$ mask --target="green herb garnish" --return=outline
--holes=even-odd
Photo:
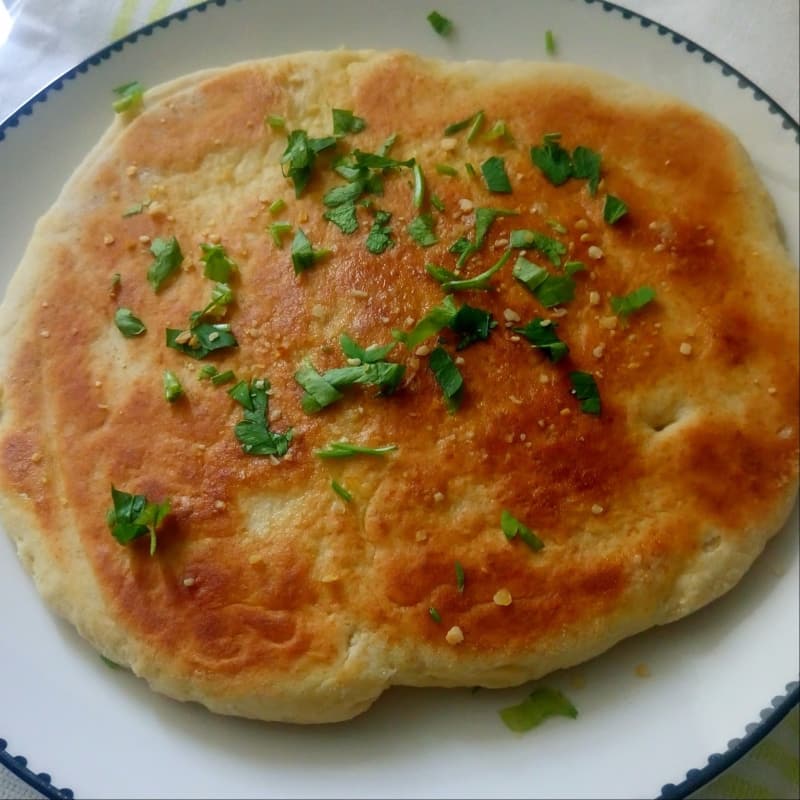
[[[531,147],[530,156],[533,164],[539,168],[553,185],[558,186],[566,182],[573,174],[573,163],[569,153],[559,143],[560,134],[547,134],[543,139],[542,145]]]
[[[490,312],[464,304],[458,310],[453,319],[448,325],[452,330],[461,335],[455,350],[459,351],[478,341],[488,340],[491,329],[497,326]]]
[[[456,585],[458,593],[463,593],[465,586],[465,573],[463,567],[460,562],[456,560],[454,564],[456,579]]]
[[[407,333],[396,329],[392,331],[393,338],[405,344],[409,349],[413,349],[423,341],[451,324],[458,312],[452,299],[450,296],[444,298],[442,304],[430,310],[416,325],[411,331]]]
[[[442,618],[439,612],[435,607],[431,606],[428,610],[428,612],[433,621],[439,624],[442,622]]]
[[[240,441],[243,451],[250,455],[281,457],[287,453],[292,437],[291,428],[282,434],[269,430],[268,414],[270,382],[265,379],[255,379],[248,383],[242,380],[228,391],[231,397],[243,406],[243,419],[235,425],[234,431],[236,438]]]
[[[544,544],[534,532],[520,521],[513,516],[510,512],[504,509],[501,514],[501,528],[506,538],[510,541],[518,536],[531,550],[536,551],[543,549]]]
[[[163,283],[179,268],[183,261],[183,255],[180,247],[174,236],[168,239],[157,238],[151,243],[150,252],[156,258],[148,270],[147,279],[157,294]]]
[[[647,286],[643,286],[621,297],[615,296],[610,299],[611,308],[617,316],[625,318],[641,309],[648,304],[654,299],[656,294],[654,288]]]
[[[366,239],[366,247],[368,251],[374,254],[380,254],[390,247],[394,246],[394,242],[391,229],[389,225],[392,216],[390,212],[382,211],[378,211],[375,216],[375,219]]]
[[[117,670],[124,669],[122,666],[111,660],[102,655],[98,656],[108,668],[113,670]]]
[[[477,136],[483,126],[485,115],[483,111],[479,111],[475,116],[467,133],[466,142],[469,144],[473,143]]]
[[[564,716],[574,719],[578,717],[578,711],[574,706],[560,691],[544,687],[540,687],[534,690],[529,696],[519,704],[505,708],[499,711],[499,715],[508,728],[515,732],[526,732],[541,724],[544,720],[552,716]]]
[[[435,169],[438,174],[452,177],[456,177],[458,173],[457,169],[447,164],[439,163],[435,165]]]
[[[473,126],[478,118],[483,118],[484,111],[479,111],[467,118],[455,123],[448,125],[444,130],[444,135],[449,137],[471,126]]]
[[[425,179],[420,164],[416,161],[412,168],[414,178],[413,201],[414,208],[420,209],[424,204],[425,192]]]
[[[166,346],[178,350],[191,357],[197,359],[205,358],[209,353],[230,347],[236,347],[238,343],[228,324],[218,323],[219,324],[201,323],[187,330],[173,329],[166,329]]]
[[[291,247],[291,256],[295,274],[299,274],[311,268],[317,263],[329,255],[331,251],[327,249],[314,249],[306,235],[301,229],[298,229],[293,240]]]
[[[145,209],[149,205],[150,201],[145,201],[139,203],[133,204],[123,211],[122,216],[125,218],[141,214]]]
[[[292,225],[288,222],[275,222],[268,225],[268,230],[276,247],[282,248],[283,244],[283,235],[292,231]]]
[[[435,233],[435,222],[431,214],[421,214],[414,219],[407,227],[407,231],[413,240],[422,247],[429,247],[439,242],[439,240]]]
[[[586,147],[579,146],[574,149],[572,156],[573,168],[573,173],[574,177],[588,180],[589,191],[593,197],[596,193],[601,176],[601,158],[600,154]]]
[[[463,378],[457,366],[448,353],[442,347],[437,347],[430,353],[428,364],[443,393],[448,411],[453,414],[458,408],[461,402],[463,391]]]
[[[355,445],[347,442],[333,442],[324,449],[315,451],[315,455],[321,458],[344,458],[359,455],[382,456],[390,452],[397,450],[397,445],[392,444],[376,447],[368,447]]]
[[[166,500],[162,503],[150,503],[145,495],[130,494],[116,489],[112,484],[111,491],[113,508],[108,511],[106,517],[108,525],[114,538],[121,544],[127,544],[140,537],[149,534],[150,540],[150,555],[154,555],[157,545],[156,532],[170,511],[170,501]]]
[[[556,324],[540,318],[535,318],[524,327],[514,328],[514,332],[523,336],[535,347],[544,351],[549,360],[555,364],[568,354],[569,348],[556,334]]]
[[[548,55],[554,55],[556,52],[556,45],[554,35],[550,29],[545,32],[545,48]]]
[[[360,347],[348,334],[344,333],[340,337],[340,345],[342,350],[347,357],[353,359],[359,359],[362,363],[369,364],[384,361],[387,355],[395,348],[397,343],[393,342],[387,345],[382,346],[372,345],[366,348]]]
[[[189,317],[191,330],[195,328],[204,317],[213,317],[217,318],[223,316],[226,312],[228,306],[233,302],[234,298],[232,289],[225,283],[216,283],[212,291],[211,299],[205,307],[201,310],[192,312]]]
[[[331,487],[334,492],[347,503],[350,503],[352,500],[352,494],[340,484],[335,480],[331,480]]]
[[[293,130],[288,136],[287,145],[280,162],[284,170],[283,174],[293,182],[296,197],[300,196],[309,182],[317,155],[324,150],[335,146],[337,141],[335,136],[320,138],[309,138],[306,130]]]
[[[142,321],[134,315],[130,309],[126,308],[118,308],[115,313],[114,320],[117,327],[124,336],[129,338],[141,335],[146,331],[146,327]]]
[[[343,233],[348,235],[354,233],[358,228],[358,224],[356,208],[354,203],[351,201],[342,204],[325,212],[323,217],[337,226]]]
[[[569,275],[559,276],[550,274],[548,271],[520,256],[513,267],[512,273],[515,278],[526,286],[542,305],[548,308],[563,304],[573,299],[575,290],[575,282]]]
[[[578,371],[569,372],[569,377],[573,387],[572,392],[580,402],[581,411],[586,414],[597,415],[601,414],[601,401],[598,388],[594,377],[589,373]]]
[[[467,173],[469,177],[473,178],[477,177],[477,173],[475,167],[470,162],[466,162],[464,166]]]
[[[570,277],[579,272],[586,271],[586,266],[583,262],[579,261],[569,261],[564,264],[564,271],[566,275]]]
[[[142,104],[143,100],[144,87],[137,81],[133,81],[117,87],[112,90],[117,95],[118,99],[114,101],[112,105],[115,112],[120,113],[137,109]]]
[[[334,187],[326,192],[323,196],[323,204],[330,208],[338,206],[347,203],[351,203],[358,199],[364,191],[365,187],[364,181],[356,180],[347,184]]]
[[[495,193],[511,193],[512,189],[505,167],[505,163],[504,158],[497,156],[492,156],[481,164],[481,169],[486,185],[490,192]]]
[[[334,136],[342,136],[351,133],[358,133],[364,130],[366,126],[366,121],[362,118],[355,115],[352,110],[338,109],[334,108],[332,111]]]
[[[555,267],[561,266],[561,256],[567,254],[567,248],[562,242],[535,231],[519,229],[511,232],[509,240],[509,246],[514,249],[522,249],[533,248],[547,257]]]
[[[168,369],[163,372],[163,384],[164,396],[167,402],[171,403],[176,401],[183,393],[183,388],[176,374]]]
[[[442,289],[446,292],[474,290],[481,290],[488,291],[493,289],[490,283],[491,278],[503,267],[510,257],[512,250],[506,250],[498,261],[491,267],[473,278],[463,279],[458,278],[454,273],[427,264],[426,268],[431,275],[442,284]],[[428,268],[433,267],[433,271]]]
[[[628,206],[622,200],[615,196],[608,194],[606,196],[603,211],[604,221],[610,225],[614,224],[628,213]]]
[[[441,213],[445,211],[445,205],[443,201],[435,193],[431,193],[430,197],[430,201],[431,205],[435,208]]]
[[[274,130],[283,129],[285,128],[286,122],[284,117],[279,115],[269,114],[265,118],[265,122],[268,126]]]
[[[217,244],[206,244],[204,243],[200,245],[202,252],[201,260],[204,262],[204,275],[212,280],[224,283],[227,283],[230,279],[231,273],[237,269],[235,262],[229,258],[223,245]]]
[[[445,17],[438,12],[434,10],[427,15],[427,19],[434,31],[441,36],[446,36],[450,34],[453,28],[453,23],[449,18]]]
[[[506,122],[498,119],[486,133],[483,138],[487,141],[495,141],[502,138],[509,143],[513,143],[513,138],[509,131]]]
[[[286,209],[286,201],[282,198],[277,198],[268,206],[268,210],[270,214],[274,216]]]

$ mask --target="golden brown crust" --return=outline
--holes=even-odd
[[[687,614],[733,586],[784,520],[796,492],[798,451],[797,276],[778,238],[772,206],[739,143],[717,123],[674,100],[581,68],[522,64],[443,64],[406,55],[340,51],[278,58],[192,76],[149,93],[143,113],[115,123],[43,219],[3,304],[3,414],[0,426],[2,517],[44,595],[100,649],[175,698],[200,700],[216,711],[300,722],[341,720],[363,710],[390,684],[507,686],[590,657],[628,635]],[[520,215],[498,219],[467,273],[475,275],[497,260],[512,229],[529,228],[552,234],[546,219],[564,224],[571,257],[588,263],[565,315],[554,317],[506,269],[495,277],[496,292],[459,294],[458,300],[489,309],[500,324],[489,340],[463,351],[464,401],[457,414],[447,414],[425,358],[398,347],[389,358],[407,364],[405,386],[389,399],[357,386],[320,415],[304,415],[293,373],[305,358],[321,370],[344,365],[337,337],[345,330],[362,344],[384,343],[443,299],[442,290],[423,270],[427,262],[453,267],[448,245],[472,228],[471,205],[515,209]],[[396,131],[395,157],[416,157],[447,211],[437,217],[438,244],[423,251],[404,232],[414,212],[406,173],[388,174],[380,207],[392,212],[397,246],[376,257],[363,248],[368,226],[349,237],[321,218],[321,194],[340,180],[323,166],[299,200],[279,169],[286,136],[263,127],[264,113],[279,114],[316,137],[330,133],[330,108],[352,108],[369,126],[342,144],[373,152]],[[275,429],[295,431],[289,454],[279,461],[245,455],[232,432],[241,412],[223,390],[197,380],[199,365],[163,345],[163,328],[180,326],[209,297],[198,245],[218,236],[240,268],[230,320],[241,346],[209,361],[242,377],[269,377]],[[110,535],[105,521],[110,484],[174,504],[153,559],[143,541],[123,548]],[[605,187],[593,198],[581,180],[554,187],[531,164],[527,149],[553,131],[602,153]],[[297,278],[288,251],[271,243],[266,199],[287,201],[286,219],[334,254]],[[508,309],[527,321],[539,314],[555,318],[571,356],[555,366],[504,326]],[[516,143],[442,143],[443,127],[478,110],[508,123]],[[156,295],[146,281],[150,239],[175,235],[187,256],[182,273]],[[387,458],[322,461],[313,452],[334,440],[399,445]],[[514,194],[491,195],[461,167],[503,154]],[[600,418],[580,413],[567,376],[574,369],[595,373],[604,405]],[[608,298],[652,285],[658,300],[613,330]],[[546,547],[536,554],[504,538],[498,523],[504,508],[536,530]],[[132,308],[149,326],[143,338],[124,340],[111,321],[119,306]],[[602,222],[603,191],[625,198],[630,214],[616,227]],[[168,405],[160,388],[164,368],[178,373],[188,397]],[[353,492],[347,506],[330,489],[334,478]],[[459,179],[435,173],[438,161],[459,166]],[[123,218],[126,207],[151,199],[147,212]],[[466,589],[456,588],[454,561],[464,566]],[[465,635],[457,646],[444,639],[452,625]],[[508,589],[511,605],[495,604],[497,590]],[[122,276],[118,294],[108,294],[113,274]]]

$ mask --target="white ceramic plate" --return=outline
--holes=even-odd
[[[680,796],[706,781],[775,723],[796,699],[798,670],[798,549],[796,508],[792,519],[738,587],[726,597],[684,621],[631,639],[589,664],[545,681],[565,690],[580,710],[579,720],[555,719],[523,737],[509,733],[499,720],[496,709],[522,699],[526,689],[491,692],[393,689],[368,713],[345,725],[304,728],[227,719],[156,695],[129,673],[110,670],[71,628],[52,616],[43,606],[5,536],[0,539],[0,657],[3,669],[0,692],[0,759],[48,794],[61,797],[45,776],[37,778],[8,754],[25,754],[34,773],[47,770],[56,785],[87,797],[296,797],[524,796],[550,798]],[[775,198],[794,259],[798,251],[798,126],[737,73],[682,37],[605,3],[588,0],[505,0],[501,3],[436,0],[437,9],[457,22],[457,35],[443,40],[426,23],[429,1],[303,0],[248,2],[218,0],[136,33],[80,65],[0,126],[0,182],[5,194],[0,229],[3,285],[20,259],[36,218],[52,203],[66,178],[110,122],[109,89],[135,77],[149,86],[200,68],[297,50],[340,46],[409,49],[444,58],[545,58],[544,30],[556,31],[560,59],[586,64],[669,91],[717,116],[740,136]],[[637,678],[633,668],[643,661],[653,671],[650,679]],[[584,688],[575,688],[576,674],[585,680]],[[731,738],[745,737],[732,749]]]

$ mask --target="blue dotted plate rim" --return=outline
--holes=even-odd
[[[656,800],[678,800],[703,787],[731,766],[754,747],[780,723],[793,707],[800,703],[800,683],[794,682],[786,685],[786,695],[774,697],[770,707],[761,711],[760,721],[747,725],[743,738],[730,740],[726,752],[710,754],[704,767],[689,770],[684,781],[678,784],[665,784]],[[142,36],[150,36],[160,28],[166,28],[175,20],[183,21],[192,13],[201,13],[211,6],[224,7],[229,0],[206,0],[148,24],[108,45],[65,72],[37,93],[8,117],[0,123],[0,143],[5,137],[8,129],[17,127],[23,117],[32,115],[36,104],[46,102],[49,92],[62,90],[66,81],[72,80],[110,58],[127,44],[133,44]],[[800,126],[783,107],[757,85],[731,65],[692,40],[645,16],[605,0],[581,0],[587,5],[599,4],[606,13],[617,12],[626,20],[636,20],[643,29],[653,27],[660,36],[669,36],[675,45],[683,45],[689,54],[699,53],[706,64],[718,64],[724,77],[735,77],[740,89],[751,89],[754,100],[766,103],[769,113],[782,117],[782,128],[795,133],[795,141],[800,143]],[[21,756],[12,756],[7,750],[8,742],[0,737],[0,763],[29,786],[52,800],[74,800],[72,789],[55,787],[48,773],[34,773],[27,765],[27,760]]]

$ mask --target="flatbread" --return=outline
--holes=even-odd
[[[388,686],[511,686],[593,657],[627,636],[687,615],[733,587],[785,520],[798,489],[798,278],[779,238],[773,205],[734,135],[700,112],[646,88],[572,65],[428,61],[410,54],[337,51],[298,54],[198,73],[146,92],[143,109],[119,115],[39,223],[2,306],[2,418],[0,422],[0,514],[43,598],[105,656],[132,669],[157,691],[228,714],[296,722],[342,721],[364,711]],[[491,311],[497,327],[462,351],[449,327],[410,348],[399,344],[385,359],[406,366],[402,384],[389,396],[356,384],[320,413],[305,413],[295,373],[305,362],[321,373],[348,365],[338,339],[345,332],[362,346],[391,343],[393,330],[409,332],[446,295],[425,264],[454,270],[457,256],[447,251],[460,236],[474,241],[475,208],[515,210],[497,219],[459,277],[472,278],[499,261],[514,230],[533,230],[565,245],[559,269],[537,248],[518,249],[491,279],[492,291],[454,291],[453,301]],[[186,327],[190,312],[205,307],[214,282],[204,276],[200,244],[220,242],[237,265],[227,317],[239,345],[198,362],[165,345],[164,329]],[[333,159],[355,149],[374,154],[396,132],[389,156],[419,162],[427,184],[424,205],[414,207],[412,169],[379,170],[385,189],[356,210],[359,229],[349,236],[323,217],[325,191],[347,182],[332,169]],[[293,434],[285,456],[248,455],[233,431],[244,412],[223,387],[198,378],[208,362],[245,380],[268,378],[270,430]],[[291,129],[328,137],[333,108],[351,110],[367,124],[318,155],[307,188],[298,198],[280,163]],[[111,486],[172,504],[151,557],[147,536],[122,546],[107,525]],[[581,145],[602,155],[602,181],[593,196],[589,181],[575,176],[556,187],[531,160],[530,148],[555,131],[567,152]],[[563,278],[565,260],[580,261],[573,300],[548,309],[511,272],[519,254]],[[186,257],[179,271],[156,293],[146,279],[153,240],[176,237]],[[556,364],[515,330],[537,317],[553,321],[570,354]],[[428,361],[439,343],[464,378],[460,408],[450,411]],[[289,246],[298,229],[329,254],[296,276]],[[583,413],[569,373],[591,373],[600,393],[601,414]],[[365,244],[378,210],[389,212],[394,245],[374,255]],[[626,318],[613,312],[610,300],[648,285],[656,299]],[[489,193],[480,168],[491,157],[503,158],[512,193]],[[318,457],[333,442],[397,447],[382,456]],[[143,335],[126,339],[113,323],[119,307],[130,308],[148,327]],[[406,230],[419,213],[431,213],[437,243],[423,248]],[[602,218],[607,194],[623,199],[629,212],[613,225]],[[163,370],[175,372],[185,396],[168,404],[162,388]],[[446,126],[484,111],[483,125],[444,136]],[[292,229],[279,248],[267,229],[278,219]],[[265,114],[284,117],[286,129],[264,125]],[[500,529],[504,510],[525,527],[510,525]],[[352,496],[349,503],[332,489],[332,480]]]

